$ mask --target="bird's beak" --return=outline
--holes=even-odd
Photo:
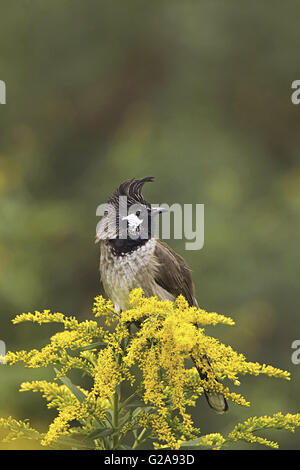
[[[156,215],[160,213],[167,212],[168,210],[167,208],[161,207],[153,207],[151,210],[151,216],[152,216]]]

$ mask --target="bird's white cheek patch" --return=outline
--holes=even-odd
[[[122,220],[127,220],[130,228],[134,230],[136,230],[139,225],[141,225],[142,221],[142,220],[138,218],[134,213],[122,218]]]

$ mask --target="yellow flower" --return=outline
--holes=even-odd
[[[103,399],[108,399],[112,397],[116,386],[121,383],[123,379],[121,374],[120,369],[116,361],[112,348],[108,348],[104,350],[99,352],[98,360],[94,370],[94,383],[93,392],[99,395]]]
[[[23,436],[40,440],[43,446],[56,447],[66,439],[70,446],[77,448],[78,440],[82,437],[82,446],[86,445],[96,449],[117,448],[129,432],[136,436],[133,448],[137,447],[148,434],[154,442],[154,447],[178,449],[191,446],[204,446],[217,449],[241,440],[251,443],[258,443],[276,448],[278,444],[256,434],[261,429],[274,428],[292,431],[300,424],[300,415],[278,413],[272,416],[250,418],[243,423],[237,425],[227,437],[215,432],[199,438],[200,431],[194,424],[188,407],[197,406],[197,400],[204,392],[219,393],[238,405],[249,406],[249,401],[235,391],[240,384],[241,376],[248,374],[256,376],[262,374],[275,378],[290,379],[289,372],[264,364],[247,361],[244,355],[207,334],[206,327],[220,324],[228,326],[235,325],[230,317],[189,306],[182,295],[174,301],[160,301],[157,297],[145,298],[142,289],[134,289],[130,295],[129,308],[118,315],[114,310],[112,302],[97,295],[93,305],[94,320],[79,321],[74,317],[46,310],[26,313],[16,316],[12,323],[17,324],[28,321],[41,325],[52,322],[59,323],[63,329],[52,336],[48,344],[40,350],[7,352],[6,363],[12,365],[22,361],[26,367],[39,367],[56,366],[56,376],[53,382],[44,380],[22,383],[20,391],[40,392],[46,400],[48,408],[56,408],[58,413],[45,434],[41,434],[26,423],[12,418],[0,419],[0,426],[8,430],[11,439]],[[89,376],[89,387],[75,386],[67,376],[74,368]],[[141,403],[133,410],[122,396],[122,382],[127,382],[127,388],[134,387],[133,396],[137,396]],[[106,328],[100,326],[98,322],[105,324]],[[224,379],[230,384],[225,386]]]
[[[261,437],[254,434],[257,430],[274,428],[277,429],[283,429],[294,432],[296,426],[300,426],[300,413],[294,415],[289,413],[284,415],[280,412],[272,416],[252,417],[247,420],[243,423],[236,425],[232,432],[228,435],[227,440],[229,442],[236,442],[242,440],[251,443],[257,443],[275,448],[279,448],[278,443]]]
[[[11,417],[6,418],[0,418],[0,428],[9,431],[9,434],[2,440],[5,442],[11,441],[20,438],[24,438],[38,440],[40,441],[42,439],[43,435],[36,430],[32,428],[28,422],[20,421],[22,420],[17,420]]]
[[[78,404],[67,406],[60,411],[59,414],[50,425],[48,431],[41,442],[42,446],[49,446],[60,437],[68,434],[70,426],[70,422],[74,420],[78,420],[86,418],[88,416],[86,410]]]

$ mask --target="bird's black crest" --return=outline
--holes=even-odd
[[[150,206],[148,202],[144,198],[142,194],[142,190],[143,186],[146,182],[153,182],[154,177],[146,177],[142,179],[136,179],[128,180],[121,184],[115,193],[109,199],[108,203],[117,204],[119,203],[119,196],[126,196],[127,198],[128,204],[132,204],[139,203],[148,206]]]

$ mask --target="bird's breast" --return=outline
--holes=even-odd
[[[128,307],[128,298],[129,294],[132,289],[141,287],[146,296],[154,295],[154,290],[155,283],[154,278],[156,267],[154,254],[156,239],[151,239],[133,251],[120,256],[115,255],[108,242],[103,242],[101,246],[100,265],[101,280],[106,293],[115,305],[116,310],[126,310]]]

